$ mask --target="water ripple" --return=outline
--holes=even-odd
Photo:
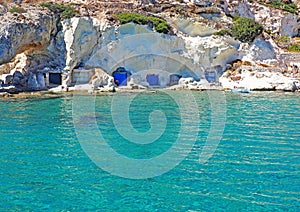
[[[200,119],[200,130],[197,142],[187,158],[174,169],[164,175],[144,180],[133,180],[116,177],[108,174],[91,162],[78,143],[72,121],[72,98],[68,96],[60,98],[38,100],[24,99],[5,101],[0,100],[1,117],[0,122],[0,181],[1,185],[0,210],[5,211],[35,210],[76,211],[116,210],[127,211],[247,211],[299,211],[300,205],[299,197],[300,173],[300,133],[299,129],[300,119],[300,99],[298,94],[274,93],[254,93],[250,95],[226,94],[226,125],[222,140],[212,158],[205,164],[198,164],[199,154],[204,146],[210,125],[211,111],[208,95],[204,92],[193,92],[199,107]],[[134,126],[140,130],[147,130],[148,124],[144,121],[153,108],[161,107],[170,118],[167,131],[162,138],[146,148],[131,143],[120,137],[114,129],[110,113],[110,103],[112,96],[102,96],[96,98],[96,118],[98,125],[115,150],[130,157],[141,158],[150,158],[169,149],[176,138],[180,124],[180,117],[173,105],[169,105],[166,98],[162,97],[158,105],[159,95],[144,94],[132,105]],[[90,114],[82,114],[82,119],[78,120],[83,126],[88,125],[91,119]],[[190,150],[183,145],[177,151],[184,155]]]

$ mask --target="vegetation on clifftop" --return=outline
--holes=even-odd
[[[272,0],[266,4],[274,8],[279,9],[292,13],[297,13],[297,5],[294,3],[288,3],[278,0]]]
[[[116,18],[117,17],[121,24],[130,23],[128,22],[133,22],[137,24],[142,24],[153,25],[154,29],[158,32],[167,34],[169,31],[169,26],[166,21],[160,18],[155,17],[151,16],[144,16],[140,14],[136,13],[131,13],[125,12],[123,13],[115,14]]]
[[[263,29],[262,25],[259,24],[252,19],[248,18],[240,17],[235,17],[234,19],[234,23],[230,29],[222,29],[214,33],[216,35],[222,36],[227,35],[234,37],[234,38],[239,40],[242,42],[252,42],[256,37],[262,33]]]
[[[73,8],[69,5],[62,5],[54,3],[46,2],[44,2],[40,4],[40,6],[49,8],[50,10],[55,12],[59,12],[61,17],[64,19],[68,19],[74,17],[76,14]]]
[[[259,24],[252,19],[249,18],[239,17],[235,19],[235,22],[231,28],[231,33],[233,37],[243,42],[252,42],[255,38],[256,37],[262,33],[263,29],[262,25]]]
[[[26,10],[23,8],[16,6],[14,7],[12,7],[9,11],[9,12],[14,13],[14,12],[19,13],[26,13]]]

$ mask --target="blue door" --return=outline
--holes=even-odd
[[[114,80],[117,86],[126,86],[127,84],[127,72],[118,72],[113,74]]]
[[[215,82],[216,80],[216,74],[213,72],[206,72],[205,75],[206,80],[209,82]]]
[[[148,82],[150,86],[159,86],[159,76],[157,75],[147,75],[146,80],[147,78],[147,82]]]

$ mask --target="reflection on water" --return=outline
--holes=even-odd
[[[205,164],[198,164],[199,153],[203,147],[210,127],[211,107],[206,92],[194,92],[198,104],[200,116],[200,130],[196,144],[185,160],[173,170],[161,176],[143,180],[131,180],[113,176],[103,171],[90,161],[81,148],[75,134],[72,117],[72,96],[46,99],[28,99],[0,100],[0,169],[1,195],[0,208],[4,211],[27,210],[81,211],[92,210],[118,210],[167,211],[232,210],[236,211],[245,210],[255,211],[266,210],[298,211],[300,206],[299,197],[300,193],[299,189],[300,175],[299,169],[300,153],[300,100],[299,95],[291,93],[255,93],[248,95],[226,94],[226,124],[223,137],[213,157]],[[158,140],[145,148],[121,138],[113,127],[110,111],[111,96],[100,96],[96,98],[95,120],[106,138],[110,140],[110,144],[116,151],[129,157],[146,158],[161,154],[171,146],[180,127],[180,118],[176,106],[168,97],[157,94],[141,94],[131,105],[132,112],[131,119],[135,128],[142,132],[149,129],[148,114],[154,109],[162,109],[168,117],[167,132]],[[95,119],[92,114],[82,114],[81,125],[87,124]]]

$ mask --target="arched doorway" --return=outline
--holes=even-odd
[[[113,78],[114,76],[114,81],[117,86],[127,86],[128,79],[130,76],[132,74],[123,67],[118,67],[112,74]]]
[[[216,82],[217,78],[216,72],[206,72],[205,75],[206,80],[210,83],[212,82]]]
[[[182,79],[182,75],[176,74],[171,74],[170,77],[169,85],[172,86],[173,85],[177,85],[180,79],[181,77]]]

